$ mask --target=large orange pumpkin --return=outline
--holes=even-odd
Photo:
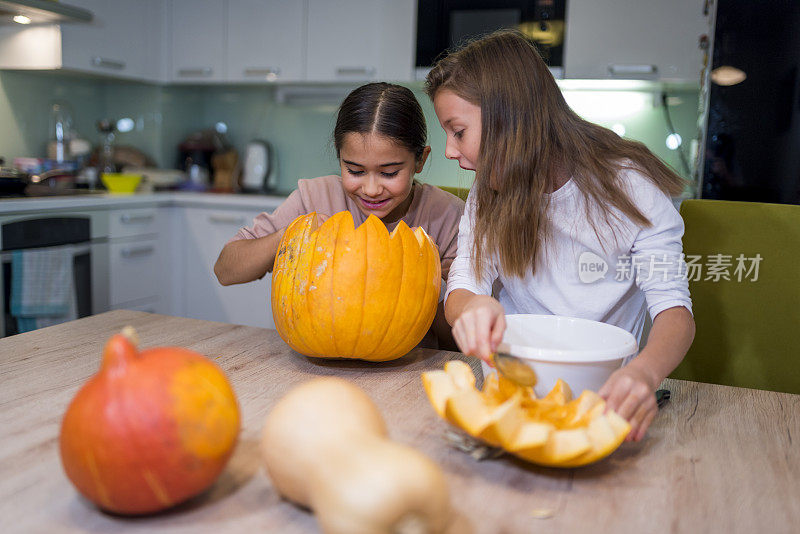
[[[138,352],[135,342],[135,333],[129,326],[123,333],[112,336],[106,344],[100,369],[78,392],[67,409],[60,432],[60,449],[63,466],[69,479],[82,494],[103,509],[120,514],[145,514],[168,508],[198,494],[210,486],[222,471],[235,446],[240,426],[240,413],[234,393],[222,371],[213,363],[198,353],[178,347],[161,347]]]
[[[421,227],[411,229],[401,220],[391,235],[377,217],[371,216],[355,230],[352,214],[344,210],[318,225],[316,212],[299,217],[287,228],[280,244],[272,275],[272,311],[278,333],[295,351],[309,356],[335,358],[350,358],[374,361],[392,360],[405,354],[421,341],[431,324],[436,312],[441,280],[441,268],[437,246]]]

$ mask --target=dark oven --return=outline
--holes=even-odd
[[[102,232],[107,224],[107,215],[101,212],[83,213],[55,213],[51,215],[41,213],[26,215],[0,215],[0,311],[0,337],[12,335],[32,328],[21,328],[20,318],[12,312],[12,288],[22,282],[14,277],[15,271],[20,274],[19,267],[13,266],[15,255],[31,251],[48,251],[67,250],[72,263],[67,272],[71,272],[72,295],[70,316],[75,318],[84,317],[107,309],[108,292],[105,288],[107,281],[108,246],[107,239],[97,237],[98,232]],[[22,256],[16,256],[18,262]],[[47,276],[46,272],[38,276]]]
[[[563,64],[566,0],[418,0],[416,65],[418,70],[418,77],[422,77],[439,55],[467,40],[500,29],[510,28],[518,29],[536,45],[545,61],[557,77],[563,77]]]

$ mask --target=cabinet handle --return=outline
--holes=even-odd
[[[123,61],[115,60],[98,56],[94,56],[90,59],[93,66],[103,68],[115,70],[124,70],[127,64]]]
[[[154,215],[136,215],[124,214],[120,216],[120,221],[125,224],[132,224],[149,222],[154,220]]]
[[[209,67],[203,68],[184,68],[178,70],[178,76],[183,77],[210,77],[213,73],[213,69]]]
[[[214,215],[210,215],[208,220],[212,223],[217,224],[232,224],[240,226],[244,225],[246,221],[245,221],[244,217],[236,216],[228,216]]]
[[[337,67],[336,72],[336,76],[357,76],[362,75],[371,76],[374,74],[376,69],[373,67],[359,66],[354,66],[352,67]]]
[[[277,67],[265,67],[261,68],[253,67],[243,69],[245,77],[265,77],[269,81],[274,81],[280,75],[281,69]]]
[[[148,245],[149,246],[134,247],[126,248],[121,250],[121,256],[124,258],[131,258],[139,256],[143,256],[152,254],[155,250],[154,246]]]
[[[656,65],[646,65],[648,64],[636,65],[608,64],[608,70],[611,75],[651,75],[656,74],[658,69]]]

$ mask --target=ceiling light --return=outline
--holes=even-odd
[[[711,73],[711,80],[718,85],[723,86],[731,86],[743,82],[746,78],[746,73],[740,69],[725,65],[713,69]]]
[[[15,15],[12,20],[17,23],[26,25],[31,23],[31,19],[28,17],[24,15]]]

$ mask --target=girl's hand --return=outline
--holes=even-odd
[[[612,409],[619,415],[630,422],[631,430],[625,441],[638,441],[642,439],[658,410],[654,393],[659,383],[654,376],[635,361],[614,372],[599,391],[599,395],[606,400],[608,409]]]
[[[465,354],[479,357],[491,365],[490,357],[496,350],[497,346],[502,340],[506,326],[504,309],[498,301],[490,296],[482,295],[474,295],[465,306],[453,325],[453,336],[460,350]]]

